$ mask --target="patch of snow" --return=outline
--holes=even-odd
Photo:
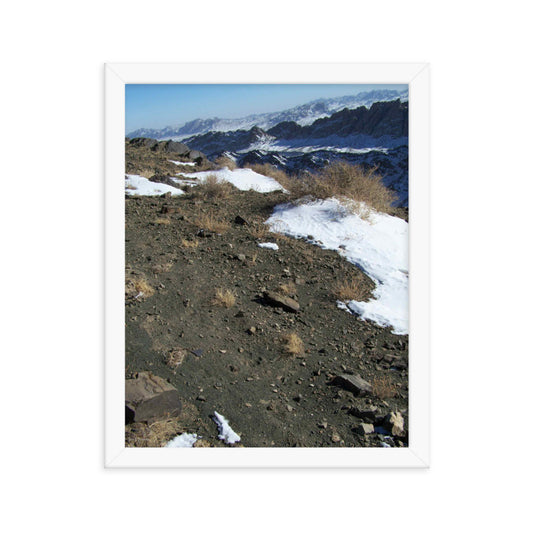
[[[229,422],[226,418],[215,411],[214,415],[214,419],[217,424],[219,432],[218,438],[225,441],[226,443],[231,444],[238,442],[241,440],[239,435],[229,426]]]
[[[198,438],[196,434],[184,433],[177,436],[167,443],[165,447],[170,448],[181,448],[183,447],[188,448],[193,447],[194,443],[196,442]]]
[[[309,235],[313,235],[313,243],[327,249],[334,250],[364,271],[377,284],[370,302],[360,302],[353,300],[346,303],[338,302],[339,307],[359,315],[365,320],[370,320],[383,327],[392,326],[394,334],[408,334],[408,224],[402,219],[366,209],[360,209],[367,212],[364,217],[351,212],[335,198],[297,205],[285,204],[276,207],[273,214],[267,221],[272,231],[298,238],[305,238]]]
[[[184,194],[182,190],[163,183],[151,182],[148,179],[138,175],[126,174],[125,187],[126,185],[126,194],[136,196],[154,196],[164,194],[170,191],[172,195],[179,195]]]
[[[265,242],[267,243],[258,243],[258,246],[261,248],[275,250],[275,251],[279,250],[279,246],[275,243]]]
[[[177,165],[192,166],[196,166],[196,163],[194,162],[183,162],[179,161],[169,160],[169,162],[171,162]]]
[[[261,193],[266,193],[278,190],[284,190],[280,184],[272,178],[259,174],[250,169],[240,169],[230,170],[226,167],[219,170],[199,172],[195,173],[185,173],[181,175],[186,178],[197,178],[200,182],[204,180],[209,176],[214,175],[220,180],[229,182],[239,189],[245,191],[250,190],[254,190]]]

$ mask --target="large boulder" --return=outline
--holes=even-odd
[[[134,378],[126,380],[125,389],[126,411],[126,423],[137,422],[151,422],[161,418],[174,417],[178,416],[181,412],[182,407],[181,400],[176,389],[169,383],[162,378],[154,375],[149,372],[139,372]]]

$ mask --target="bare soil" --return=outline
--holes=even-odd
[[[241,445],[247,447],[306,447],[407,445],[408,436],[392,437],[378,433],[362,436],[354,428],[364,420],[352,414],[355,408],[377,407],[376,427],[382,417],[393,411],[400,411],[408,424],[408,336],[399,336],[339,309],[332,291],[337,281],[357,277],[370,293],[374,283],[334,251],[327,251],[305,241],[274,234],[257,239],[263,223],[270,215],[274,206],[287,200],[281,192],[265,194],[235,190],[224,200],[203,200],[187,195],[176,197],[126,197],[126,377],[140,371],[150,371],[168,380],[179,391],[186,409],[175,427],[202,435],[204,445],[221,446],[212,417],[215,410],[224,415],[241,438]],[[268,305],[262,291],[278,291],[281,284],[296,288],[291,296],[300,304],[300,311],[296,313]],[[366,396],[357,396],[330,382],[338,374],[357,374],[375,386],[374,392]],[[296,333],[303,342],[303,353],[299,355],[286,354],[283,339],[289,333]],[[202,214],[226,222],[228,229],[222,233],[208,230],[197,223]],[[214,304],[216,289],[229,289],[236,297],[232,308]],[[145,428],[127,427],[127,446],[141,445],[132,436],[132,432],[146,433]],[[257,242],[277,242],[279,251],[259,248]],[[141,291],[144,283],[154,291]],[[240,216],[248,224],[234,222]],[[146,440],[162,445],[161,439]]]

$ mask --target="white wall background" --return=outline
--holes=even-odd
[[[529,517],[532,436],[530,411],[531,371],[531,180],[531,21],[524,2],[404,1],[359,2],[334,0],[318,4],[273,0],[262,4],[233,0],[215,2],[129,1],[78,3],[54,0],[10,3],[3,10],[0,33],[3,81],[0,85],[2,166],[2,249],[0,299],[3,311],[1,400],[3,513],[8,531],[84,532],[177,530],[226,531],[225,519],[244,531],[524,531]],[[104,471],[102,467],[102,171],[103,63],[107,61],[308,61],[429,61],[432,65],[432,463],[430,471],[215,471]]]

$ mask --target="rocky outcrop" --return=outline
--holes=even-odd
[[[150,422],[158,419],[178,416],[182,408],[181,401],[177,391],[172,385],[163,379],[148,372],[139,372],[132,378],[126,380],[125,391],[126,413],[126,423],[139,422]]]
[[[129,148],[140,149],[149,149],[150,152],[168,154],[169,157],[177,157],[180,161],[185,159],[199,163],[201,163],[208,160],[205,154],[200,151],[193,149],[182,143],[169,140],[165,141],[158,141],[154,139],[141,137],[139,138],[134,138],[127,141]]]
[[[326,118],[319,119],[308,126],[301,126],[294,122],[283,122],[268,130],[267,133],[277,138],[281,138],[290,140],[300,138],[322,138],[334,135],[341,137],[358,134],[376,137],[386,136],[397,137],[406,137],[408,133],[408,103],[397,100],[390,102],[378,102],[373,104],[370,109],[363,107],[355,109],[344,109]]]

